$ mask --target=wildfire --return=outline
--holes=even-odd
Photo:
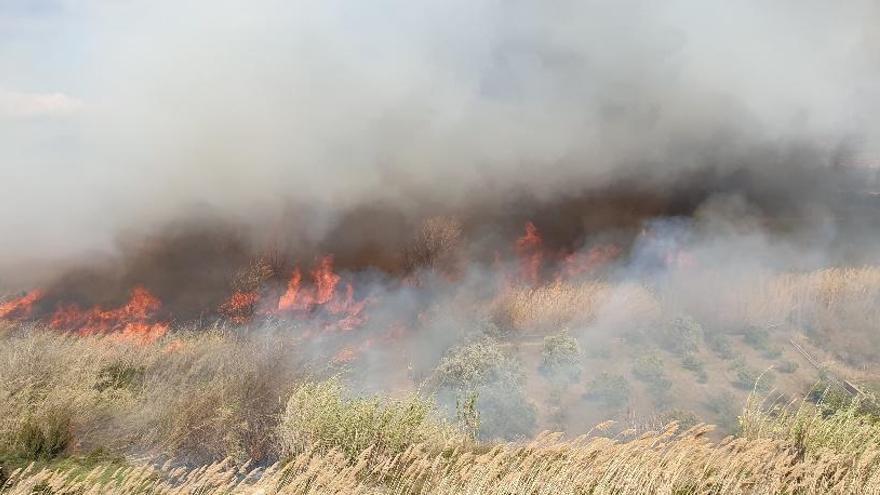
[[[315,265],[305,272],[296,264],[285,282],[273,277],[272,270],[267,268],[257,282],[244,287],[233,285],[236,289],[223,303],[215,307],[213,313],[237,325],[245,325],[257,317],[272,317],[284,320],[308,320],[317,324],[303,327],[301,338],[314,337],[329,329],[347,332],[362,326],[367,320],[366,307],[378,304],[374,296],[359,297],[351,280],[336,272],[332,254],[316,258]],[[169,331],[169,323],[158,319],[162,305],[159,299],[144,287],[137,286],[132,289],[129,300],[121,306],[107,309],[100,306],[84,309],[75,304],[58,303],[54,311],[41,315],[35,313],[46,308],[44,291],[35,290],[0,304],[0,319],[11,320],[33,319],[46,322],[52,329],[84,335],[111,335],[117,338],[142,342],[154,342]],[[502,285],[496,294],[504,294],[521,284],[534,288],[542,284],[590,275],[620,256],[622,250],[614,245],[597,245],[587,250],[575,252],[548,251],[537,225],[527,221],[522,235],[515,240],[512,250],[519,264],[512,272],[507,270],[500,251],[496,251],[495,268],[502,273]],[[347,340],[349,344],[335,359],[342,362],[353,360],[365,347]],[[397,329],[387,335],[389,340],[397,340],[406,330]],[[686,266],[689,259],[683,252],[673,262]],[[170,353],[181,347],[181,342],[172,342],[166,345]],[[404,280],[397,281],[400,285],[418,291],[419,287]]]
[[[586,252],[572,253],[564,256],[560,273],[556,278],[559,280],[581,276],[589,274],[613,261],[621,255],[621,249],[613,244],[595,246]]]
[[[219,312],[231,321],[237,324],[243,324],[250,320],[255,311],[256,305],[259,299],[259,294],[255,291],[237,291],[219,307]]]
[[[33,290],[18,298],[13,299],[4,303],[0,304],[0,319],[15,319],[26,318],[32,313],[33,305],[43,297],[43,291],[39,290]]]
[[[75,304],[59,307],[52,316],[49,325],[57,330],[74,332],[81,335],[114,334],[122,338],[147,342],[152,342],[165,334],[168,329],[167,323],[158,323],[152,322],[161,307],[161,302],[145,288],[139,286],[132,289],[131,296],[128,302],[124,305],[115,309],[104,310],[99,306],[86,310],[82,310]]]
[[[283,293],[279,296],[276,304],[271,304],[271,291],[267,294],[256,291],[235,291],[218,309],[219,313],[235,324],[246,324],[257,314],[277,316],[283,318],[304,318],[319,314],[324,317],[332,317],[333,322],[324,322],[343,330],[351,330],[363,324],[367,320],[363,313],[368,301],[355,299],[354,286],[350,283],[346,283],[341,287],[342,277],[334,272],[334,260],[332,254],[320,258],[313,269],[309,273],[309,279],[306,283],[299,267],[295,267]],[[262,299],[268,299],[265,304],[261,304]]]
[[[356,301],[354,297],[354,286],[350,283],[346,283],[344,291],[337,291],[342,277],[335,273],[333,259],[330,254],[321,258],[314,269],[310,273],[312,285],[308,287],[303,287],[303,278],[299,267],[295,268],[287,285],[287,290],[280,298],[277,305],[277,313],[310,313],[320,308],[328,314],[336,316],[340,318],[337,324],[340,329],[351,330],[364,322],[363,310],[366,305],[366,300]]]
[[[287,291],[283,294],[278,303],[278,311],[303,310],[307,311],[317,306],[325,305],[333,300],[336,294],[336,289],[341,277],[333,272],[333,257],[329,255],[321,258],[316,267],[312,270],[311,275],[313,287],[302,290],[302,276],[298,266],[294,271],[288,284]]]
[[[622,250],[614,244],[597,245],[584,252],[564,253],[553,253],[547,254],[543,246],[543,240],[537,227],[531,222],[526,222],[525,227],[525,234],[516,240],[514,249],[520,261],[519,280],[531,286],[536,286],[541,283],[545,260],[549,259],[558,269],[554,280],[559,281],[590,274],[621,256]]]
[[[542,249],[543,241],[536,226],[531,222],[527,222],[525,226],[525,232],[523,236],[518,239],[515,244],[515,250],[520,259],[520,277],[527,283],[533,285],[537,285],[540,280],[541,271],[543,260],[543,251]]]

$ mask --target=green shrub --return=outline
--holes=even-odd
[[[573,382],[579,378],[582,370],[581,359],[582,354],[578,342],[566,332],[544,338],[541,359],[540,372],[545,376],[551,379],[561,379]]]
[[[502,440],[520,440],[531,437],[535,432],[537,421],[537,411],[535,407],[530,401],[521,387],[507,387],[500,384],[479,387],[476,391],[477,395],[476,403],[479,420],[479,429],[478,438],[485,441]]]
[[[733,368],[734,376],[732,381],[735,386],[744,390],[765,390],[769,389],[775,379],[775,375],[769,371],[761,371],[748,366],[741,361],[734,364]]]
[[[783,352],[778,346],[772,345],[766,349],[762,353],[763,356],[768,359],[777,359],[782,356]]]
[[[345,398],[344,388],[338,380],[333,379],[323,382],[309,382],[298,386],[290,397],[278,427],[278,436],[284,454],[293,455],[313,449],[324,451],[336,449],[352,459],[371,445],[375,451],[392,454],[401,452],[413,444],[428,442],[443,444],[449,439],[462,438],[461,433],[437,417],[433,402],[414,395],[398,400],[385,400],[378,398]]]
[[[744,342],[755,350],[767,350],[770,345],[770,336],[768,330],[759,327],[751,326],[744,331]]]
[[[21,425],[16,440],[16,454],[26,459],[33,460],[50,460],[56,458],[64,452],[72,440],[70,417],[65,413],[57,412],[38,418],[30,418]]]
[[[679,427],[679,431],[682,431],[692,427],[700,423],[700,419],[697,414],[692,411],[680,409],[672,409],[661,414],[660,419],[662,424],[665,425],[674,421],[678,423]]]
[[[684,368],[692,372],[696,375],[698,382],[705,383],[708,381],[708,376],[705,370],[704,363],[698,358],[692,354],[688,354],[682,359],[681,363]]]
[[[640,357],[634,362],[632,371],[636,378],[650,385],[647,390],[652,397],[657,406],[664,407],[668,405],[671,399],[668,394],[672,386],[672,382],[666,376],[662,359],[656,354],[650,353]]]
[[[137,366],[120,362],[114,362],[105,366],[99,371],[95,388],[96,390],[101,391],[112,389],[123,389],[132,390],[142,385],[144,380],[145,370],[145,366]]]
[[[735,359],[735,354],[728,339],[724,334],[718,333],[707,333],[704,337],[704,339],[710,349],[721,358],[726,360]]]
[[[610,408],[618,408],[624,405],[629,401],[630,395],[630,385],[624,376],[602,373],[587,384],[584,399],[592,401],[598,401]]]
[[[494,339],[485,338],[451,349],[442,359],[428,383],[436,388],[442,397],[451,394],[459,403],[473,394],[477,394],[476,409],[479,415],[480,439],[515,439],[530,435],[534,430],[537,415],[534,406],[528,401],[524,388],[524,376],[520,362],[503,351]]]
[[[635,360],[632,369],[634,376],[640,380],[650,383],[654,383],[665,380],[664,364],[661,358],[657,355],[653,353],[649,353],[641,356]]]
[[[776,369],[783,373],[790,374],[796,372],[799,366],[798,363],[790,360],[783,360],[780,364],[776,366]]]
[[[434,386],[440,388],[446,387],[459,390],[472,389],[482,385],[500,382],[515,384],[520,384],[524,378],[519,361],[510,356],[502,350],[495,340],[487,338],[451,349],[442,359],[429,381]]]
[[[874,454],[865,457],[866,452],[875,449],[880,439],[880,419],[874,397],[867,396],[856,398],[839,396],[835,399],[824,392],[837,393],[833,388],[824,391],[814,390],[835,403],[821,403],[817,406],[806,401],[794,403],[783,403],[762,401],[751,398],[742,414],[742,436],[749,439],[767,439],[780,440],[788,444],[799,458],[827,456],[831,453],[844,454],[853,459],[873,459],[864,464],[876,462]]]
[[[739,419],[742,409],[742,404],[729,392],[724,391],[711,397],[706,404],[707,408],[717,415],[714,422],[722,431],[732,434],[737,432],[740,428]]]
[[[680,316],[675,318],[667,324],[661,328],[661,331],[657,333],[659,340],[659,344],[668,351],[681,355],[696,352],[703,337],[703,330],[700,324],[690,316]]]

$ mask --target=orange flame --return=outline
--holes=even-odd
[[[60,306],[50,320],[50,326],[55,329],[75,332],[81,335],[114,334],[123,339],[134,340],[146,343],[155,341],[168,331],[168,325],[164,323],[151,323],[150,321],[161,308],[161,302],[145,288],[138,286],[132,289],[131,297],[127,303],[120,308],[105,310],[97,306],[88,310],[82,310],[76,305]]]
[[[303,309],[297,307],[297,296],[300,290],[302,279],[302,275],[298,267],[295,268],[288,285],[287,291],[279,299],[277,307],[278,311],[285,311],[297,309]]]
[[[540,274],[543,261],[543,254],[542,249],[543,241],[535,225],[531,221],[525,224],[525,234],[517,240],[515,246],[516,252],[520,259],[520,276],[523,281],[532,285],[537,285],[540,280]]]
[[[219,312],[233,322],[237,324],[244,324],[250,319],[254,312],[257,303],[259,299],[259,294],[255,291],[241,292],[243,291],[237,291],[218,307]]]
[[[30,315],[34,304],[42,298],[44,294],[42,290],[33,290],[18,298],[13,299],[4,303],[0,304],[0,319],[24,318]]]
[[[337,291],[341,278],[334,270],[333,257],[328,255],[321,258],[316,266],[310,273],[313,287],[302,288],[302,274],[298,267],[294,269],[285,292],[279,299],[277,307],[277,312],[309,312],[318,307],[324,308],[329,314],[342,317],[336,324],[340,329],[350,330],[362,324],[366,320],[362,313],[367,301],[355,301],[354,296],[354,287],[349,283],[345,284],[345,291],[341,294]]]
[[[569,278],[589,274],[613,261],[620,256],[622,250],[617,245],[611,244],[595,246],[586,252],[572,253],[565,256],[562,263],[561,271],[557,279]]]

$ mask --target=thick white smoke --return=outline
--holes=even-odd
[[[684,0],[665,2],[443,0],[358,2],[337,0],[187,0],[183,1],[11,0],[0,11],[0,137],[2,258],[5,266],[31,256],[65,255],[110,247],[118,231],[164,222],[202,204],[245,218],[290,200],[317,203],[330,211],[378,200],[395,203],[403,210],[429,199],[447,204],[522,188],[540,197],[600,185],[632,171],[649,181],[674,176],[676,171],[737,162],[755,146],[785,148],[796,141],[831,150],[843,142],[869,151],[878,131],[873,115],[880,109],[878,7],[872,0],[835,3],[812,1],[736,2]],[[320,237],[327,219],[321,218],[313,235]]]

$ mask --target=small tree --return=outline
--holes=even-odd
[[[540,371],[544,376],[552,380],[563,380],[573,382],[579,379],[582,371],[581,360],[582,353],[578,341],[564,331],[556,335],[550,336],[544,338],[541,360]]]

